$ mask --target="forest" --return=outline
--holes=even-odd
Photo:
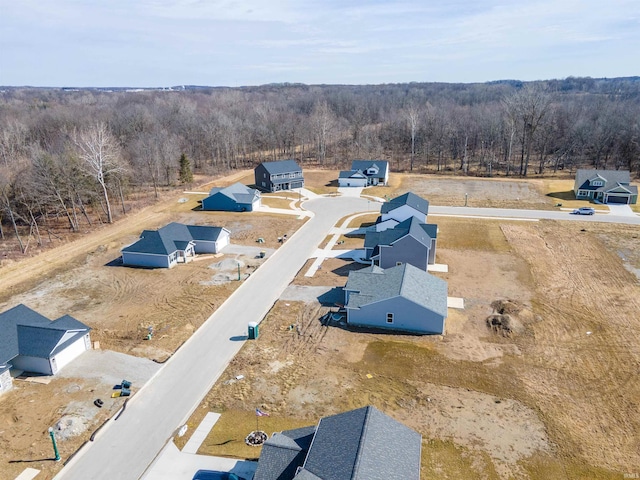
[[[295,158],[304,167],[341,169],[355,159],[381,159],[390,161],[392,170],[453,175],[534,177],[589,168],[630,170],[633,177],[640,177],[640,77],[601,79],[571,77],[560,80],[525,82],[507,80],[478,84],[419,83],[372,85],[324,85],[278,84],[238,88],[183,86],[164,89],[130,89],[0,87],[0,242],[11,235],[24,255],[30,243],[59,237],[61,229],[73,233],[100,223],[110,223],[127,212],[136,198],[158,199],[163,190],[192,183],[194,175],[219,175],[235,169],[253,168],[261,161]]]

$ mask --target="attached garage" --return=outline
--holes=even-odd
[[[607,198],[605,203],[625,204],[629,204],[630,202],[630,195],[622,195],[608,194]]]

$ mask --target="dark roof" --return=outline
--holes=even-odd
[[[381,205],[381,213],[385,214],[395,209],[404,205],[408,205],[418,211],[427,215],[428,213],[429,202],[426,200],[410,192],[408,192]]]
[[[414,479],[418,480],[420,476],[421,435],[371,406],[362,408],[323,418],[319,423],[306,459],[303,466],[304,470],[323,480],[386,480],[392,478]],[[296,479],[313,477],[295,476]]]
[[[380,160],[353,160],[351,168],[353,170],[359,170],[364,172],[368,169],[373,166],[377,166],[379,170],[377,177],[381,178],[385,177],[388,171],[389,165],[388,161]]]
[[[340,171],[339,176],[339,178],[358,178],[363,179],[367,177],[365,176],[361,170],[351,170],[349,171]]]
[[[365,248],[372,248],[378,245],[391,245],[396,241],[408,235],[412,236],[419,242],[427,247],[431,247],[431,239],[436,237],[434,231],[437,232],[437,225],[421,223],[416,217],[412,217],[399,223],[393,227],[380,232],[372,231],[366,231],[364,244]]]
[[[606,170],[584,169],[578,169],[575,176],[574,189],[597,191],[601,191],[605,192],[620,185],[628,186],[630,182],[630,175],[629,171],[621,170]],[[603,186],[594,186],[590,185],[590,181],[597,180],[599,179],[603,181]]]
[[[297,469],[303,463],[315,432],[316,426],[310,426],[293,430],[284,431],[273,435],[265,443],[262,448],[258,465],[253,480],[277,480],[292,479]]]
[[[143,230],[140,240],[122,249],[121,252],[144,253],[162,255],[168,255],[178,250],[185,250],[190,242],[197,241],[216,241],[224,229],[220,227],[209,226],[187,225],[175,222],[173,222],[157,230]]]
[[[268,173],[272,175],[285,173],[296,172],[300,172],[302,171],[301,167],[297,164],[295,160],[289,159],[291,160],[283,160],[271,162],[264,162],[260,164],[266,169]]]
[[[321,419],[317,427],[307,427],[275,434],[263,445],[254,480],[384,480],[399,478],[410,480],[420,480],[421,435],[371,406],[368,406]]]
[[[352,292],[349,297],[347,308],[357,308],[394,297],[400,296],[414,303],[446,317],[447,313],[447,282],[428,273],[410,264],[403,264],[386,269],[374,266],[359,270],[350,272],[344,289]]]
[[[209,195],[210,197],[217,194],[220,194],[228,197],[237,203],[244,204],[252,204],[260,195],[259,191],[246,186],[238,182],[230,186],[224,188],[216,187],[212,188]]]
[[[41,358],[49,358],[65,348],[90,330],[88,326],[68,315],[63,316],[56,320],[52,321],[21,303],[20,305],[0,314],[0,364],[5,364],[18,355],[31,356]]]

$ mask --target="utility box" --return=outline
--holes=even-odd
[[[259,327],[258,323],[254,322],[250,322],[248,325],[248,339],[250,340],[254,340],[258,338],[259,334]]]

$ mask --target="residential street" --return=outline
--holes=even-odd
[[[367,211],[370,201],[353,197],[319,197],[305,203],[305,207],[316,214],[283,245],[235,292],[130,401],[119,419],[106,425],[93,442],[88,444],[55,478],[67,480],[138,479],[177,429],[183,424],[224,370],[229,362],[241,347],[246,336],[248,322],[261,320],[335,223],[344,216],[359,211]]]
[[[209,319],[130,401],[120,419],[111,422],[101,431],[95,442],[89,444],[56,478],[67,480],[104,479],[139,479],[167,441],[184,422],[222,373],[229,362],[241,347],[246,337],[248,322],[261,320],[337,221],[346,215],[379,207],[364,199],[351,196],[338,197],[320,197],[307,201],[304,206],[315,214],[310,220],[271,256]],[[435,215],[458,215],[467,216],[594,221],[640,224],[640,217],[618,216],[603,214],[588,216],[572,215],[568,212],[432,206],[429,212]]]
[[[610,213],[597,213],[594,215],[574,215],[567,211],[539,210],[527,210],[495,208],[457,207],[436,206],[430,205],[429,210],[429,215],[465,216],[484,217],[519,218],[524,219],[542,219],[598,222],[640,225],[640,216],[618,215]]]

